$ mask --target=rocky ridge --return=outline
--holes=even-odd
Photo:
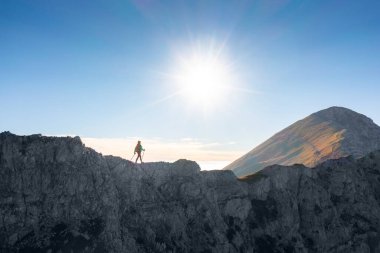
[[[84,146],[79,138],[61,138],[36,135],[28,136],[17,136],[6,132],[0,134],[0,252],[284,252],[378,252],[380,239],[380,152],[374,152],[359,160],[350,157],[326,161],[312,170],[301,165],[289,167],[274,165],[255,174],[238,180],[231,171],[201,171],[196,163],[184,159],[173,163],[153,163],[137,165],[117,157],[104,156]]]
[[[302,164],[309,167],[313,167],[329,159],[335,159],[352,155],[357,159],[373,151],[380,149],[380,127],[373,122],[370,118],[346,108],[340,107],[331,107],[324,110],[314,113],[307,117],[296,122],[273,136],[243,156],[224,168],[224,169],[233,171],[238,176],[245,176],[256,172],[268,166],[275,164],[285,165]]]

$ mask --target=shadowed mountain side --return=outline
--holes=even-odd
[[[351,155],[358,158],[374,150],[380,149],[380,127],[375,124],[372,120],[363,115],[342,107],[332,107],[313,114],[302,120],[298,121],[275,135],[248,153],[223,169],[234,171],[237,176],[245,176],[256,172],[265,167],[275,164],[287,165],[298,164],[303,164],[309,167],[313,167],[318,164],[329,159],[334,159]]]
[[[375,152],[357,161],[351,157],[327,161],[312,170],[300,165],[289,167],[275,165],[267,168],[254,175],[238,180],[231,171],[201,171],[195,162],[180,160],[174,163],[153,163],[137,165],[117,157],[103,156],[88,148],[84,147],[79,138],[59,138],[38,136],[18,136],[8,133],[0,133],[0,252],[231,252],[378,252],[380,239],[380,152]]]

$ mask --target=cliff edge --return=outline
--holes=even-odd
[[[380,152],[373,152],[358,161],[351,157],[326,161],[312,170],[301,165],[287,167],[275,165],[242,179],[237,179],[231,171],[201,171],[195,162],[183,160],[172,163],[150,163],[138,165],[117,157],[104,156],[84,146],[79,138],[61,137],[47,137],[39,135],[19,136],[4,131],[0,136],[0,251],[5,252],[282,252],[379,252],[380,192]]]

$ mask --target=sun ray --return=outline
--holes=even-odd
[[[161,71],[155,71],[162,79],[162,85],[167,86],[172,92],[168,95],[158,99],[146,106],[154,106],[166,102],[175,98],[177,102],[181,100],[187,103],[190,109],[200,109],[207,113],[211,113],[217,109],[229,104],[224,102],[227,98],[231,100],[229,96],[235,93],[233,100],[237,98],[236,94],[240,93],[255,94],[261,93],[254,90],[247,89],[238,74],[239,65],[237,60],[232,60],[226,55],[228,38],[219,43],[215,39],[203,40],[192,40],[190,46],[175,49],[172,63],[172,67],[165,72]]]

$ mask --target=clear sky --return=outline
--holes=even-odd
[[[380,124],[380,1],[376,0],[305,0],[221,1],[89,0],[32,0],[0,0],[0,131],[10,131],[17,134],[78,135],[84,138],[85,143],[104,153],[112,153],[129,158],[135,140],[141,139],[147,150],[146,160],[172,160],[183,157],[205,162],[228,162],[243,154],[288,125],[316,111],[335,105],[347,107],[368,116]],[[215,60],[209,65],[199,64],[210,59]],[[209,87],[206,81],[217,84]],[[202,76],[201,81],[193,76]],[[217,86],[223,82],[223,89]]]

